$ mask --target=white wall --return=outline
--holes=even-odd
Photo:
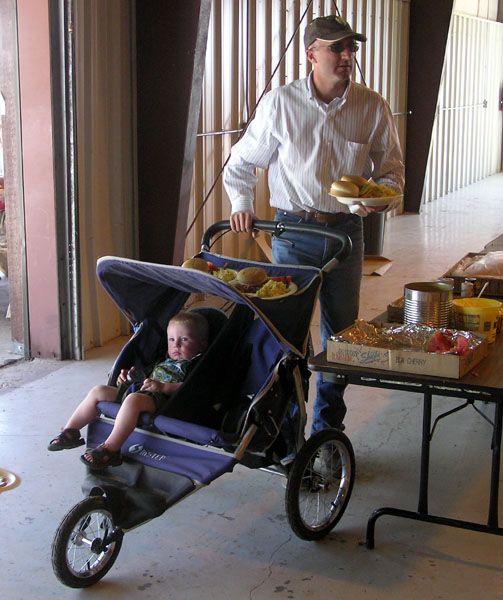
[[[496,21],[498,8],[498,0],[455,0],[453,9],[456,13],[474,16],[490,20]]]
[[[500,107],[501,93],[503,82],[503,24],[493,21],[456,13],[452,17],[448,40],[426,175],[422,201],[427,202],[480,180],[501,170],[502,113]]]

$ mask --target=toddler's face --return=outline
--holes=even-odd
[[[191,359],[198,354],[206,349],[206,341],[202,340],[191,324],[176,323],[169,324],[167,329],[168,351],[169,357],[175,360],[186,359]]]

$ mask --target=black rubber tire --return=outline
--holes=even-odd
[[[57,529],[52,546],[52,564],[55,575],[64,584],[73,588],[82,588],[90,586],[99,581],[112,567],[118,555],[122,545],[122,535],[115,541],[109,544],[104,550],[91,548],[91,543],[98,547],[101,540],[114,529],[112,512],[107,507],[106,498],[99,496],[91,496],[76,504],[66,515]]]
[[[320,540],[332,530],[342,517],[349,501],[354,484],[355,474],[355,461],[354,452],[349,438],[339,430],[326,429],[311,436],[302,447],[293,462],[288,477],[285,498],[285,505],[288,521],[295,534],[303,540]],[[331,449],[340,458],[340,465],[335,474],[322,473],[315,464],[323,446]]]

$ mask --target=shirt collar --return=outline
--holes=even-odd
[[[330,110],[334,109],[339,108],[346,102],[349,92],[349,91],[353,84],[351,79],[348,84],[342,97],[338,97],[333,99],[328,105],[317,97],[312,79],[313,77],[313,72],[311,71],[306,79],[307,91],[310,99],[316,102],[319,106],[325,110]]]

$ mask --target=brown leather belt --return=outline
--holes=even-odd
[[[299,211],[290,211],[280,210],[279,213],[283,213],[287,216],[299,218],[306,222],[312,222],[326,224],[332,226],[336,225],[346,220],[349,214],[345,213],[328,213],[317,211],[307,211],[303,210]]]

